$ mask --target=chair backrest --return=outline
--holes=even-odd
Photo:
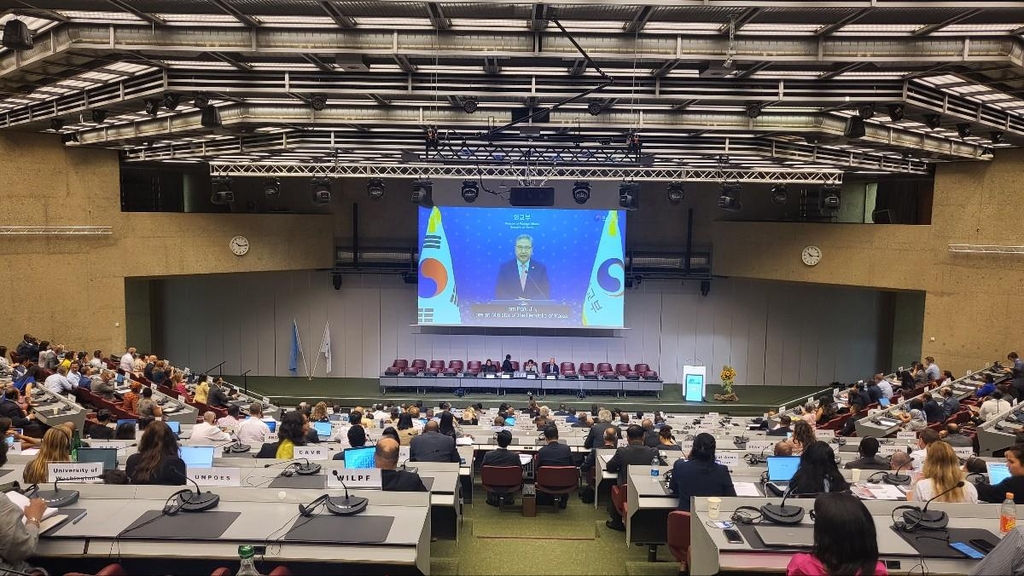
[[[579,482],[578,469],[574,466],[541,466],[536,473],[536,482],[538,489],[543,488],[558,490],[570,489],[577,487]]]
[[[392,365],[392,366],[404,369],[404,368],[408,368],[409,364],[408,360],[404,359],[395,359]]]
[[[690,512],[677,510],[669,513],[667,527],[667,543],[672,554],[678,562],[689,565],[689,553],[691,537],[691,518]]]
[[[474,370],[478,370],[482,367],[482,362],[480,361],[468,361],[467,366],[469,369]]]
[[[611,495],[610,493],[611,500],[615,508],[621,515],[625,516],[627,499],[625,488],[614,484],[611,489]]]
[[[488,465],[481,468],[481,482],[484,488],[490,491],[497,489],[508,492],[514,492],[520,489],[523,483],[522,478],[522,467],[518,466],[494,466]]]
[[[615,372],[620,374],[624,374],[630,371],[630,367],[628,364],[620,363],[615,365]]]
[[[427,362],[423,359],[413,359],[411,366],[421,371],[427,367]]]
[[[612,365],[609,363],[597,363],[597,371],[603,373],[612,372]]]
[[[464,367],[464,362],[461,360],[451,360],[449,363],[449,368],[452,368],[461,371]]]
[[[635,364],[634,367],[634,371],[635,371],[642,374],[650,370],[650,366],[648,364],[642,363],[640,364]]]
[[[520,369],[520,365],[519,361],[510,361],[514,371],[519,371]]]
[[[562,362],[560,365],[560,369],[563,373],[567,370],[571,370],[574,371],[575,369],[575,364],[572,362]]]
[[[431,369],[432,368],[442,369],[446,366],[443,360],[431,360],[429,365]]]
[[[584,362],[579,365],[579,368],[580,372],[594,371],[594,364],[589,362]]]
[[[648,370],[642,373],[642,375],[646,378],[657,378],[658,376],[657,372],[649,370]]]

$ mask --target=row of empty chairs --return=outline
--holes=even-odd
[[[466,375],[475,376],[483,372],[484,364],[477,360],[464,362],[460,360],[450,360],[446,366],[443,360],[414,359],[411,363],[405,359],[395,359],[391,365],[385,369],[384,375],[389,376],[405,375],[410,376],[451,376]],[[594,363],[586,362],[580,363],[578,371],[574,362],[563,362],[558,365],[558,373],[566,378],[611,379],[644,379],[657,380],[660,376],[645,363],[638,363],[631,367],[628,363],[620,363],[613,365],[609,363]],[[550,365],[548,362],[541,362],[540,373],[547,373]],[[513,371],[520,372],[520,361],[511,361]],[[496,367],[500,372],[500,362]]]

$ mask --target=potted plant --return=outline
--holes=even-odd
[[[733,386],[736,376],[735,370],[730,365],[724,365],[720,374],[720,378],[724,389],[725,394],[715,394],[714,399],[721,402],[738,401],[738,398],[733,390]]]

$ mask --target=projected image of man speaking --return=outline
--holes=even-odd
[[[522,234],[515,239],[515,259],[504,263],[500,268],[497,279],[495,293],[495,298],[499,300],[546,300],[550,298],[550,287],[546,267],[533,259],[533,239],[530,235]]]

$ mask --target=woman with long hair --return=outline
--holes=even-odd
[[[461,418],[460,419],[460,423],[464,425],[470,426],[474,426],[478,424],[479,420],[478,416],[475,409],[471,406],[463,409]]]
[[[23,478],[26,483],[35,484],[48,482],[49,473],[47,464],[54,463],[66,463],[71,461],[71,437],[67,428],[58,426],[48,429],[43,437],[39,452],[34,459],[26,464],[23,473]]]
[[[440,414],[439,423],[439,433],[454,438],[460,438],[464,435],[461,429],[454,421],[454,418],[450,411],[446,410]]]
[[[789,492],[793,494],[813,494],[825,492],[844,492],[849,490],[849,485],[836,465],[834,450],[826,443],[819,441],[814,441],[805,447],[800,457],[799,467],[789,483]]]
[[[852,495],[841,493],[828,493],[817,496],[814,503],[814,542],[812,552],[795,554],[787,567],[787,576],[830,576],[834,575],[887,576],[887,570],[879,558],[876,529],[872,516],[863,503]]]
[[[672,427],[666,424],[658,430],[658,445],[655,447],[659,450],[677,450],[681,451],[682,447],[676,443],[672,434]]]
[[[414,436],[418,435],[419,431],[413,424],[413,414],[407,412],[400,415],[397,426],[397,432],[399,436],[399,441],[401,446],[409,446],[411,440]]]
[[[125,472],[131,484],[178,485],[186,484],[186,464],[179,456],[177,440],[169,426],[162,422],[154,422],[145,428],[138,445],[138,451],[127,459]]]
[[[789,440],[792,447],[793,454],[796,455],[801,453],[811,444],[816,441],[815,432],[811,425],[801,418],[794,422],[792,438]]]
[[[328,408],[326,402],[322,401],[314,406],[311,413],[310,420],[314,422],[329,422],[327,410]]]
[[[916,501],[926,501],[952,488],[950,492],[937,498],[938,502],[965,503],[979,503],[978,493],[974,484],[966,481],[962,487],[954,487],[960,482],[965,481],[965,475],[959,464],[959,460],[953,449],[947,442],[938,441],[929,444],[926,450],[926,455],[921,476],[914,485],[910,499]]]
[[[294,410],[285,414],[282,418],[278,433],[280,439],[275,457],[281,460],[290,460],[294,458],[294,446],[306,446],[306,440],[309,430],[309,424],[303,412]]]

